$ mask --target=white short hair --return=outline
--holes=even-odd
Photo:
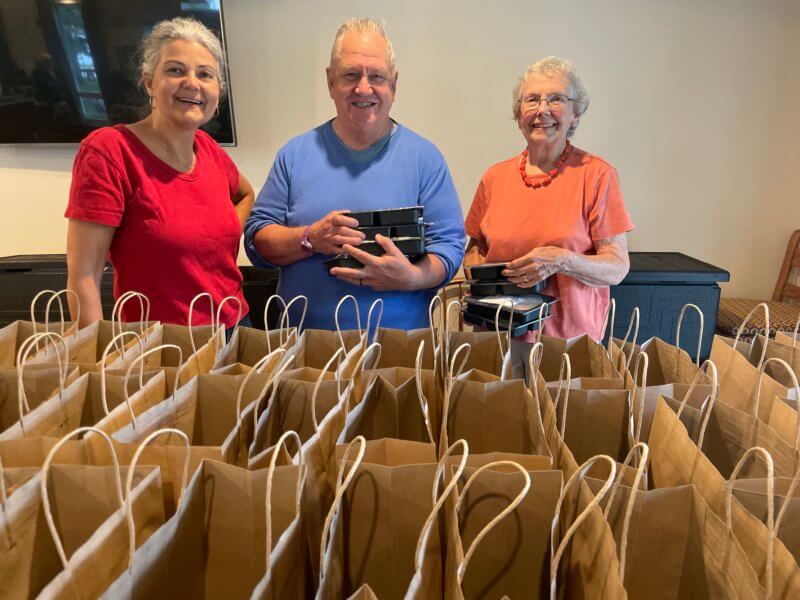
[[[390,40],[386,31],[386,24],[383,19],[365,18],[349,18],[338,28],[332,47],[329,67],[333,70],[339,64],[341,53],[342,41],[345,35],[352,33],[365,33],[377,35],[385,40],[387,48],[387,54],[386,58],[389,66],[389,74],[392,75],[396,72],[396,58],[391,40]]]
[[[534,75],[539,75],[550,77],[561,75],[568,80],[571,91],[571,96],[574,100],[575,114],[579,116],[583,115],[588,108],[590,101],[589,91],[582,81],[573,63],[568,60],[553,56],[547,56],[529,65],[521,76],[512,93],[512,107],[514,119],[518,117],[521,105],[521,92],[527,81]],[[577,123],[568,130],[568,137],[572,136],[577,127]]]
[[[220,89],[220,97],[224,99],[227,89],[225,62],[225,55],[219,38],[207,27],[195,19],[182,17],[178,17],[170,20],[163,20],[157,23],[150,32],[143,40],[139,50],[141,57],[139,68],[139,84],[144,84],[145,78],[152,78],[159,61],[163,47],[175,40],[181,40],[198,43],[205,47],[217,62],[217,73]]]

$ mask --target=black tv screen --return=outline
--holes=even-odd
[[[143,37],[158,21],[178,16],[193,17],[208,26],[224,42],[221,0],[194,0],[186,2],[174,0],[0,0],[0,144],[35,143],[78,143],[94,129],[114,124],[135,122],[146,114],[146,96],[136,81],[138,47]],[[230,93],[220,107],[219,115],[202,128],[222,144],[235,145],[235,133]]]

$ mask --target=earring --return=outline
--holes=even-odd
[[[215,113],[215,117],[219,117],[220,113],[220,109],[219,104],[216,106]]]
[[[152,110],[153,109],[155,108],[154,99],[154,98],[151,94],[151,96],[149,96],[149,104]]]

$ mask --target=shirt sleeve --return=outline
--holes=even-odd
[[[247,256],[254,266],[266,269],[278,268],[267,261],[257,250],[254,241],[256,234],[267,225],[275,224],[285,226],[287,225],[287,216],[290,188],[290,169],[285,151],[281,150],[277,156],[264,185],[260,191],[245,224],[244,233],[244,245]]]
[[[625,207],[616,170],[612,168],[602,173],[598,180],[593,203],[590,207],[588,216],[591,240],[595,241],[615,236],[633,230],[634,226]]]
[[[463,222],[463,215],[459,199],[446,162],[439,152],[435,150],[427,165],[423,165],[420,193],[420,204],[424,206],[424,219],[431,224],[426,234],[426,251],[439,257],[445,266],[446,276],[442,286],[454,277],[461,265],[464,254],[466,237]]]
[[[118,228],[121,223],[125,209],[126,198],[130,192],[129,182],[121,169],[113,163],[99,150],[88,144],[82,144],[74,161],[68,206],[64,217]]]
[[[476,191],[465,222],[466,234],[477,243],[483,254],[487,253],[487,245],[481,230],[481,224],[488,208],[489,201],[487,190],[486,177],[484,176],[481,180]]]

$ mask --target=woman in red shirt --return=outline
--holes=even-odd
[[[569,141],[589,103],[589,96],[572,63],[555,57],[546,57],[529,66],[514,91],[514,115],[527,147],[521,154],[490,167],[483,176],[466,219],[466,231],[471,238],[464,261],[465,266],[487,262],[510,262],[504,274],[520,287],[529,287],[546,278],[550,279],[543,293],[559,297],[547,326],[547,334],[565,338],[587,333],[594,339],[600,339],[609,297],[609,286],[620,282],[629,270],[626,234],[633,226],[624,206],[616,170],[602,159],[572,146]]]
[[[220,41],[205,26],[192,19],[178,18],[158,23],[142,44],[141,82],[149,97],[150,115],[138,122],[99,129],[83,140],[75,160],[69,202],[65,216],[69,219],[67,243],[68,288],[75,291],[80,301],[81,327],[101,319],[100,283],[107,255],[115,268],[115,297],[131,290],[145,294],[152,302],[151,318],[164,322],[186,324],[190,300],[200,292],[209,292],[217,304],[226,296],[235,296],[242,304],[242,315],[248,314],[242,291],[242,277],[236,262],[242,228],[254,201],[253,189],[219,145],[199,127],[211,120],[225,92],[224,57]],[[228,302],[220,319],[228,327],[235,326],[239,307]],[[210,307],[198,303],[196,324],[211,323]],[[124,321],[138,318],[133,313],[124,315]]]

